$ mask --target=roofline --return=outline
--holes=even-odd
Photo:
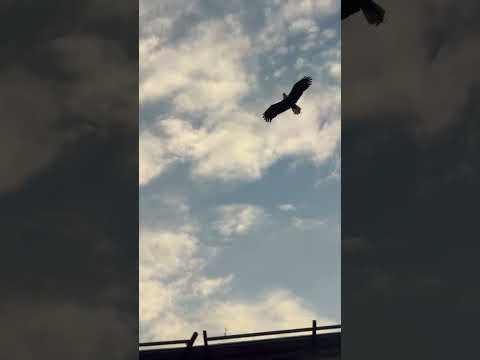
[[[312,327],[306,328],[300,328],[281,330],[262,332],[237,334],[231,335],[217,336],[209,337],[206,330],[203,330],[203,346],[206,347],[212,346],[208,341],[220,341],[233,339],[259,337],[296,333],[305,332],[311,332],[311,335],[277,337],[258,340],[223,342],[219,344],[212,345],[216,347],[223,345],[249,343],[260,341],[262,342],[271,340],[288,339],[310,337],[315,338],[320,335],[328,334],[330,333],[317,334],[317,331],[338,330],[332,333],[341,333],[341,324],[334,325],[320,326],[320,327],[316,325],[316,320],[312,320]],[[139,347],[144,349],[140,349],[141,352],[150,350],[154,350],[147,347],[160,346],[176,345],[184,344],[186,347],[164,348],[165,349],[157,348],[154,351],[160,351],[164,350],[166,351],[193,347],[195,341],[198,336],[198,332],[194,332],[190,339],[163,341],[149,342],[139,343]]]

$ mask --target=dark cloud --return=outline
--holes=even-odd
[[[476,16],[480,7],[477,1],[448,2],[442,1],[403,2],[384,0],[379,2],[386,10],[386,23],[376,27],[369,26],[360,13],[342,22],[342,220],[343,247],[342,266],[342,320],[344,324],[342,356],[346,358],[393,359],[418,358],[454,358],[472,351],[475,319],[479,316],[475,266],[478,256],[478,207],[480,203],[480,139],[479,74],[475,70],[480,58],[478,47],[480,25]]]
[[[0,307],[3,322],[0,336],[8,346],[2,350],[17,359],[67,358],[74,359],[121,359],[136,356],[138,336],[138,62],[138,3],[131,2],[93,1],[75,2],[47,1],[39,4],[29,1],[3,2],[1,14],[0,104],[3,128],[0,137],[0,223],[2,243],[1,278],[4,285]]]

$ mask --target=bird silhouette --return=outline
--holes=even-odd
[[[309,88],[312,82],[312,78],[310,76],[306,76],[294,84],[290,93],[287,95],[283,92],[283,100],[270,106],[264,113],[263,116],[266,122],[270,122],[279,114],[284,112],[289,109],[292,109],[293,113],[297,115],[301,114],[301,109],[296,103],[302,95],[305,90]]]
[[[380,5],[371,0],[342,0],[341,5],[341,18],[342,20],[357,12],[361,10],[363,13],[368,23],[373,24],[377,26],[384,21],[385,11]]]

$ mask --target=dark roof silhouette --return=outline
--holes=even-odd
[[[356,13],[361,10],[369,24],[373,24],[377,26],[384,21],[385,10],[378,4],[371,0],[342,0],[341,5],[341,19],[343,20],[351,15]]]
[[[231,359],[241,360],[262,359],[266,360],[275,359],[301,359],[305,360],[322,359],[340,359],[340,332],[330,332],[334,330],[340,330],[340,325],[317,327],[314,320],[312,327],[268,332],[231,335],[226,336],[208,337],[206,331],[203,332],[203,345],[193,346],[198,334],[195,332],[190,339],[164,342],[162,344],[184,344],[182,348],[166,349],[151,349],[152,346],[161,342],[142,344],[144,348],[140,350],[140,360],[187,359],[207,359],[211,360],[218,359],[226,360]],[[251,338],[257,336],[276,335],[294,333],[311,332],[305,336],[292,336],[259,340],[250,340],[216,344],[211,342],[242,338]],[[331,331],[326,333],[317,334],[317,331]]]
[[[301,111],[300,107],[296,105],[296,103],[302,95],[305,90],[309,88],[312,82],[312,77],[306,76],[297,82],[293,87],[289,95],[283,94],[283,100],[270,106],[264,113],[263,116],[266,122],[271,122],[273,118],[291,108],[296,115],[299,115]]]

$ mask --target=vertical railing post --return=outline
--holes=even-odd
[[[203,330],[203,334],[204,346],[207,347],[208,347],[208,342],[207,331],[205,330]]]
[[[198,335],[197,331],[196,333],[195,331],[192,335],[192,336],[188,342],[187,343],[187,347],[189,348],[193,347],[193,345]]]
[[[211,357],[210,356],[208,346],[208,340],[207,331],[205,330],[203,330],[203,334],[204,348],[204,359],[207,360]]]

